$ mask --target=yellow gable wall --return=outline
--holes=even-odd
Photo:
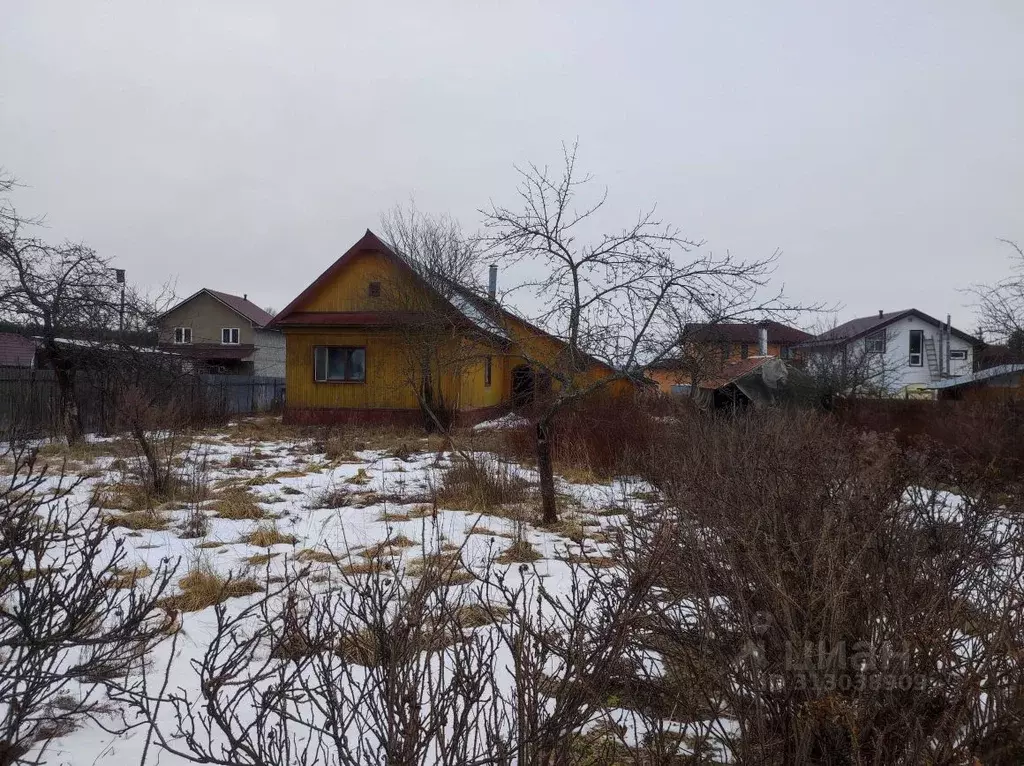
[[[412,276],[394,264],[391,258],[381,253],[367,250],[357,253],[346,265],[343,271],[308,300],[299,310],[313,312],[375,311],[399,308],[411,308],[412,304],[423,299],[423,291],[414,281]],[[371,281],[381,284],[381,297],[372,297],[368,294]]]

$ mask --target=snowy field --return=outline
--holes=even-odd
[[[194,571],[213,572],[222,577],[259,583],[259,591],[224,600],[221,621],[248,614],[283,582],[300,583],[306,600],[326,593],[351,605],[354,593],[370,578],[399,578],[409,586],[422,574],[423,562],[441,554],[452,563],[442,584],[447,600],[464,606],[488,601],[495,579],[520,587],[524,598],[535,598],[539,588],[545,598],[567,598],[575,577],[615,569],[610,539],[627,510],[643,510],[650,489],[629,479],[605,484],[575,484],[558,479],[562,523],[555,529],[537,528],[538,502],[531,494],[514,506],[483,512],[474,508],[450,508],[434,501],[436,487],[453,459],[452,453],[425,451],[426,441],[388,450],[352,450],[331,459],[313,439],[242,437],[230,426],[224,432],[203,434],[179,455],[181,472],[204,487],[206,499],[165,503],[142,515],[110,507],[93,510],[107,518],[127,550],[126,563],[142,574],[167,566],[177,567],[172,584]],[[145,749],[147,763],[174,764],[185,760],[160,748],[145,725],[124,731],[118,726],[124,705],[107,700],[109,721],[87,722],[46,745],[43,760],[60,764],[141,763]],[[197,664],[207,651],[219,617],[213,605],[193,611],[167,607],[173,630],[152,651],[146,672],[149,685],[169,678],[168,687],[183,699],[199,700]],[[128,470],[123,459],[104,452],[102,440],[95,440],[94,453],[69,464],[84,479],[64,501],[77,506],[115,506]],[[157,713],[168,742],[184,748],[170,704]],[[499,686],[513,663],[498,640],[492,657]],[[500,462],[493,455],[477,455],[511,475],[535,482],[529,469]],[[254,649],[253,668],[266,667],[268,647]],[[526,558],[508,555],[509,547],[526,542],[532,551]],[[369,736],[353,718],[349,741]],[[627,717],[611,703],[605,713],[612,722]],[[494,625],[476,625],[475,631],[498,631]]]

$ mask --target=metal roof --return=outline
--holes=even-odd
[[[1024,373],[1024,364],[1007,364],[993,367],[970,374],[929,384],[923,387],[929,389],[947,389],[980,382],[1005,375],[1020,373]]]

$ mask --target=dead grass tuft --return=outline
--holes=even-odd
[[[496,557],[495,561],[502,564],[523,563],[531,563],[544,558],[527,540],[520,540],[511,544],[506,550]]]
[[[471,604],[459,607],[454,615],[455,622],[461,628],[473,628],[486,626],[504,619],[510,611],[507,607],[496,605]]]
[[[415,560],[411,561],[404,571],[406,575],[427,580],[432,587],[446,587],[472,582],[475,578],[472,573],[463,568],[458,550],[430,554]]]
[[[354,476],[347,480],[347,483],[359,486],[363,486],[367,484],[372,480],[372,476],[368,473],[366,469],[361,467],[359,468]]]
[[[391,570],[391,562],[378,558],[364,562],[352,562],[341,567],[340,570],[343,574],[350,575],[366,575],[379,574],[383,572]]]
[[[371,560],[383,557],[391,557],[400,556],[403,548],[412,547],[416,545],[414,541],[402,534],[395,536],[368,547],[359,553],[360,556]]]
[[[119,514],[111,514],[104,517],[105,523],[114,528],[123,528],[131,530],[144,530],[161,531],[166,529],[168,525],[168,520],[156,510],[140,510],[132,512]]]
[[[177,584],[183,593],[162,599],[158,604],[165,609],[183,612],[198,611],[223,602],[232,597],[241,597],[261,592],[264,588],[252,578],[224,578],[207,565],[200,564],[188,572]]]
[[[269,553],[257,554],[245,559],[245,563],[253,567],[263,567],[272,559],[280,555],[278,552],[267,552]]]
[[[283,544],[293,545],[299,541],[295,536],[281,533],[274,524],[261,524],[254,530],[243,538],[243,542],[259,547],[270,547],[274,545]]]
[[[446,507],[464,510],[490,510],[506,505],[523,502],[528,496],[528,482],[517,474],[513,466],[490,457],[468,460],[460,457],[455,459],[449,467],[443,470],[437,492],[437,502]]]
[[[245,487],[234,486],[227,488],[220,493],[211,507],[216,512],[218,517],[233,520],[261,520],[266,518],[267,514],[258,504],[253,494]]]
[[[128,568],[119,567],[114,570],[112,578],[107,583],[107,587],[115,589],[126,589],[134,587],[138,580],[142,579],[151,575],[152,571],[146,564],[142,564],[136,567]]]
[[[498,538],[512,539],[512,535],[508,533],[496,531],[488,527],[480,525],[475,525],[466,531],[466,535],[480,535]]]
[[[339,559],[338,556],[327,551],[312,549],[304,549],[299,551],[296,557],[297,561],[323,563],[337,563]]]

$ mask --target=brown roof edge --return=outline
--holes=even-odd
[[[210,295],[213,299],[226,306],[240,316],[246,319],[261,329],[265,329],[273,318],[269,313],[264,311],[246,298],[203,287],[159,315],[152,322],[157,321],[187,304],[203,293]]]

